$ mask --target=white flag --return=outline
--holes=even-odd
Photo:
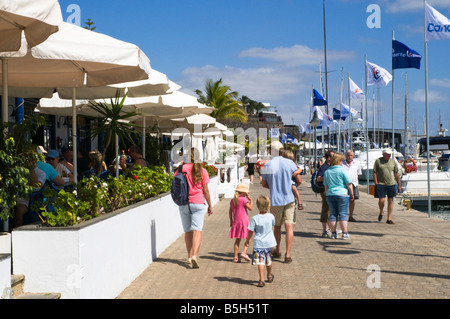
[[[380,85],[387,86],[388,84],[392,79],[392,75],[385,69],[375,64],[368,62],[366,63],[367,73],[367,85]]]
[[[364,93],[354,82],[350,77],[349,80],[349,91],[350,89],[351,98],[358,99],[364,99]]]
[[[436,10],[426,3],[425,4],[425,41],[434,40],[441,40],[450,39],[450,23],[449,19]]]
[[[319,107],[318,106],[314,106],[313,110],[316,111],[317,111],[317,115],[320,120],[322,125],[327,127],[331,125],[333,123],[337,123],[337,121],[334,121],[332,117],[321,111]]]
[[[343,116],[348,117],[350,114],[350,112],[353,116],[354,117],[357,115],[358,111],[354,109],[343,103],[341,103],[341,116]]]

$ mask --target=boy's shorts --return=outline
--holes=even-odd
[[[260,248],[254,248],[253,250],[253,254],[252,265],[257,265],[270,266],[272,262],[271,254],[272,250],[272,248],[266,248],[268,249]]]

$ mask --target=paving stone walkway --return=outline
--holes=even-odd
[[[297,211],[297,222],[294,228],[294,241],[291,254],[293,259],[292,264],[285,264],[282,259],[274,259],[273,270],[275,281],[261,289],[257,287],[258,280],[257,267],[245,262],[233,263],[233,239],[228,239],[229,225],[228,209],[230,199],[225,199],[216,204],[213,215],[205,218],[199,269],[189,269],[185,263],[186,255],[183,235],[179,238],[129,286],[116,298],[123,299],[308,299],[398,299],[448,299],[450,295],[450,222],[413,210],[408,211],[396,201],[393,217],[395,225],[389,225],[384,221],[378,222],[377,200],[363,192],[356,204],[355,217],[357,222],[349,223],[350,240],[321,238],[322,227],[319,219],[321,204],[320,196],[313,193],[306,177],[299,189],[304,207],[304,211]],[[258,182],[250,185],[250,195],[255,200],[260,194],[269,195],[269,190],[262,188]],[[285,246],[283,230],[282,241],[282,254]],[[257,213],[256,205],[250,217]]]

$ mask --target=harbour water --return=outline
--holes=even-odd
[[[450,221],[450,202],[439,202],[437,203],[433,202],[432,205],[431,216],[436,217],[446,221]],[[426,201],[425,203],[421,203],[418,205],[414,203],[412,205],[412,209],[414,209],[425,214],[428,214],[428,209]],[[365,190],[367,185],[367,181],[360,181],[360,189]],[[370,185],[373,185],[373,182],[370,182]],[[401,197],[396,197],[399,198]]]
[[[445,203],[447,204],[442,204],[432,205],[431,215],[438,218],[442,219],[446,221],[450,221],[450,203]],[[427,206],[414,206],[413,204],[412,208],[423,213],[428,214],[428,210]]]

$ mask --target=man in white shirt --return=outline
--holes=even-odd
[[[362,175],[362,171],[360,166],[358,162],[353,160],[354,154],[352,150],[348,150],[346,153],[346,158],[343,162],[342,166],[346,169],[352,181],[353,188],[354,200],[350,199],[349,206],[348,222],[354,222],[356,221],[353,216],[354,209],[355,205],[355,200],[359,198],[358,183],[358,179],[359,175]]]

